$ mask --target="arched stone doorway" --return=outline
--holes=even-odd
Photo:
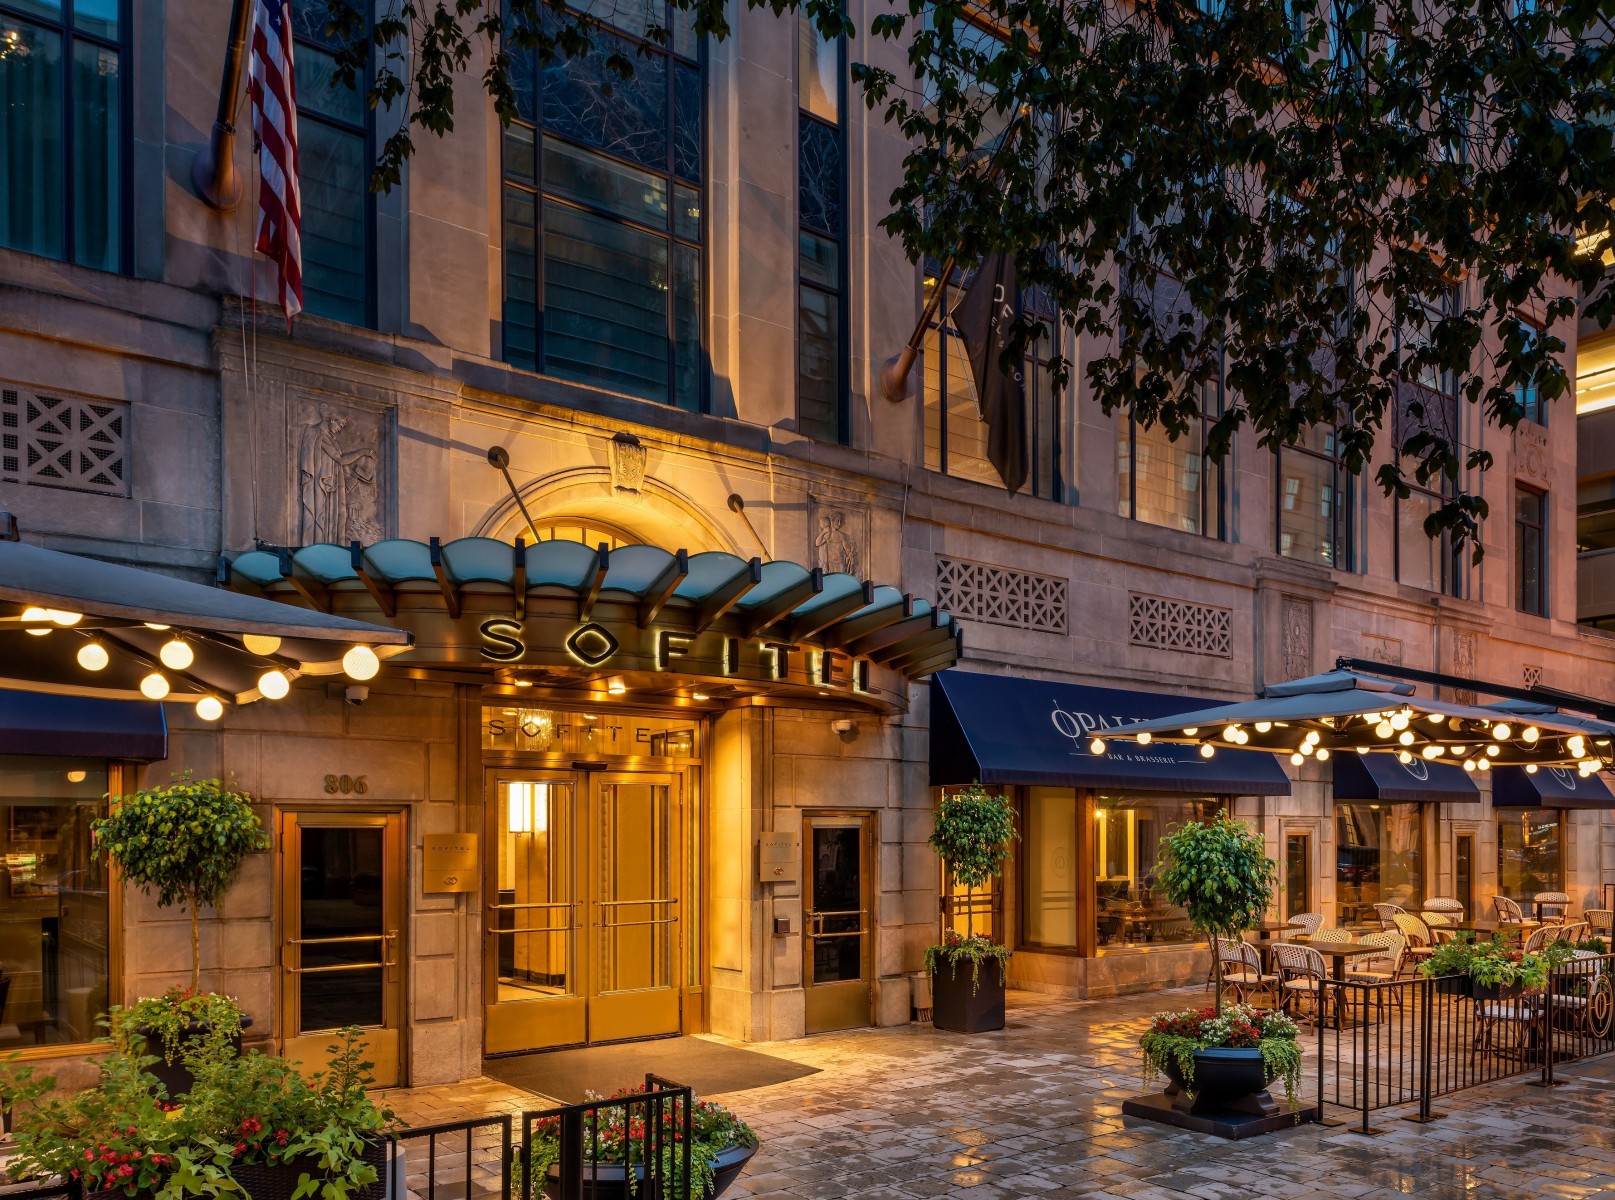
[[[556,537],[583,541],[590,546],[605,541],[611,548],[634,543],[698,552],[716,550],[744,556],[758,552],[736,539],[725,526],[680,492],[658,481],[646,479],[636,494],[621,494],[614,490],[609,472],[603,468],[585,467],[546,475],[521,489],[522,501],[532,518],[531,526],[513,498],[506,498],[490,510],[472,534],[510,541],[519,536],[531,542]]]

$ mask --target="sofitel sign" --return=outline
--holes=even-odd
[[[835,651],[765,639],[748,639],[716,632],[696,634],[666,629],[642,629],[632,624],[585,622],[551,641],[549,621],[543,634],[536,637],[531,623],[500,616],[480,623],[482,659],[499,664],[554,663],[558,651],[575,665],[598,669],[665,671],[754,682],[787,684],[871,694],[870,661]]]

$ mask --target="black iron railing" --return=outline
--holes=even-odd
[[[393,1135],[393,1142],[403,1152],[392,1159],[390,1169],[403,1175],[407,1193],[428,1200],[511,1200],[512,1131],[513,1119],[509,1113],[491,1116],[405,1129]]]
[[[636,1200],[693,1200],[696,1194],[691,1177],[693,1094],[690,1088],[647,1074],[644,1092],[521,1114],[521,1135],[515,1164],[516,1194],[523,1200],[546,1196],[545,1184],[550,1183],[555,1200],[570,1200],[632,1194]],[[539,1140],[553,1137],[558,1141],[553,1165],[535,1159],[533,1151]],[[545,1167],[544,1178],[536,1178],[540,1164]]]

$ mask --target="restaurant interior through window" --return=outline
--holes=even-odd
[[[1425,897],[1424,886],[1425,859],[1422,806],[1416,803],[1363,803],[1336,801],[1336,915],[1340,926],[1376,924],[1375,903],[1390,903],[1415,913]]]
[[[1564,891],[1563,856],[1563,811],[1556,809],[1498,810],[1498,889],[1500,894],[1517,901],[1529,901],[1539,892]]]

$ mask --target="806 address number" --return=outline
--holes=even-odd
[[[323,777],[325,794],[360,795],[368,794],[369,789],[365,775],[344,775],[328,774]]]

